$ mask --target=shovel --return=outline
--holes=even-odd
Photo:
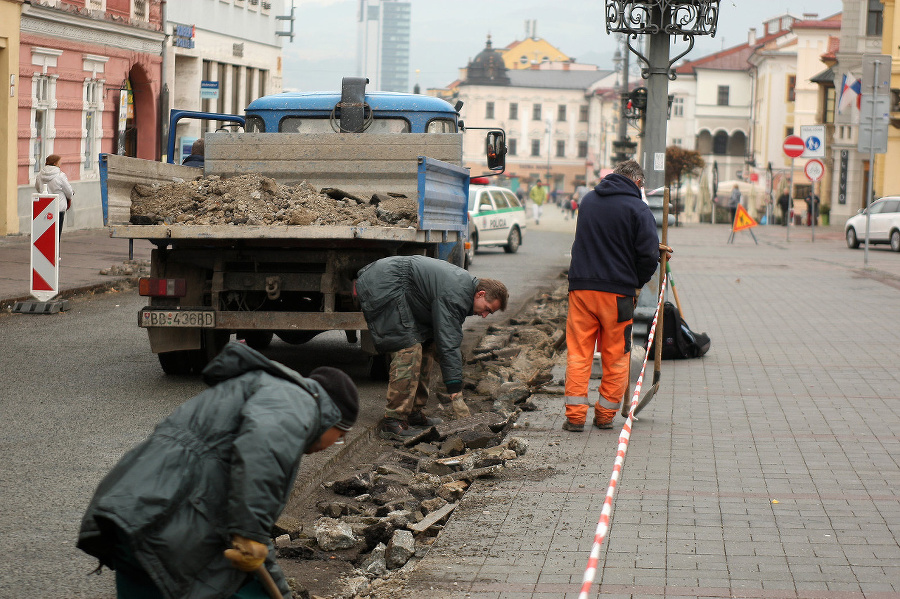
[[[635,416],[649,403],[658,390],[661,368],[662,343],[659,339],[663,329],[663,321],[664,311],[660,305],[654,337],[655,348],[653,381],[652,385],[645,395],[640,399],[634,411]],[[665,188],[664,192],[662,230],[662,244],[667,246],[667,235],[669,204],[669,189]],[[660,270],[659,287],[657,291],[657,298],[662,290],[665,277],[668,269],[667,254],[666,250],[660,250]]]
[[[270,598],[271,599],[283,599],[283,596],[273,579],[270,573],[266,570],[265,565],[260,565],[255,572],[261,584],[265,589]]]

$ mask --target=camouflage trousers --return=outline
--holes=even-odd
[[[391,359],[387,392],[387,407],[385,411],[385,417],[403,420],[407,420],[409,415],[415,411],[421,411],[426,405],[429,395],[429,382],[434,363],[434,343],[429,341],[423,344],[418,344],[391,354]]]

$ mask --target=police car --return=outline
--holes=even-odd
[[[506,253],[515,253],[523,241],[526,219],[525,209],[513,192],[503,187],[478,184],[484,178],[476,178],[470,183],[469,196],[470,240],[472,249],[476,251],[485,247],[502,247]]]

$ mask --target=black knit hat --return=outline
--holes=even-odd
[[[344,431],[349,431],[357,419],[359,404],[358,390],[351,378],[341,370],[330,367],[319,367],[314,370],[308,378],[313,379],[321,385],[331,399],[341,412],[341,420],[333,426]]]

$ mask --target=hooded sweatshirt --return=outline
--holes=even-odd
[[[609,174],[594,189],[586,194],[579,205],[579,212],[568,277],[570,290],[592,290],[632,296],[651,278],[657,267],[659,258],[659,240],[653,215],[648,205],[642,201],[640,190],[635,183],[623,175]]]
[[[49,193],[56,194],[59,200],[59,212],[64,212],[70,207],[69,205],[74,197],[74,192],[64,172],[57,166],[44,165],[38,174],[35,181],[35,187],[38,193],[43,193],[43,186],[47,185]]]

